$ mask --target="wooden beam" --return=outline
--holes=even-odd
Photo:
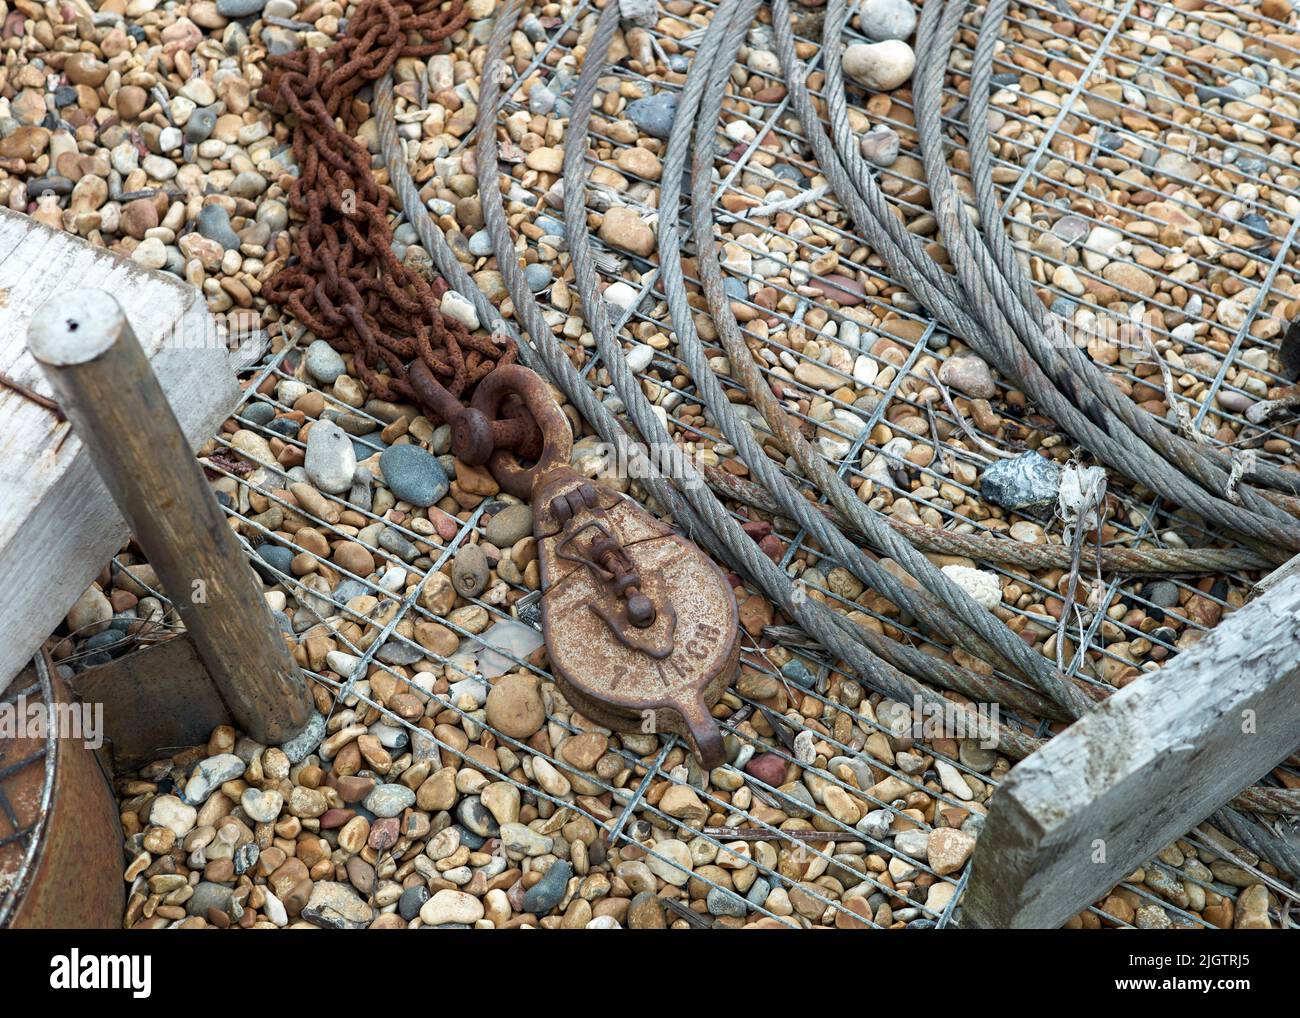
[[[48,302],[31,319],[28,344],[54,388],[57,397],[176,608],[210,676],[240,727],[260,743],[279,744],[300,734],[314,714],[312,698],[275,623],[258,582],[193,454],[122,308],[112,294],[99,289],[77,289]]]
[[[127,526],[77,437],[48,410],[0,386],[0,606],[0,691],[4,690],[128,536]],[[52,390],[26,347],[28,323],[36,310],[59,293],[80,285],[109,289],[129,311],[142,346],[193,451],[214,433],[239,400],[235,372],[242,354],[229,351],[200,291],[172,275],[147,270],[69,234],[53,230],[21,214],[0,207],[0,372],[48,397]],[[145,419],[158,408],[136,404],[123,392],[135,417]]]
[[[1011,770],[995,794],[977,846],[962,907],[962,926],[981,928],[1055,928],[1099,898],[1139,866],[1273,768],[1300,744],[1300,575],[1291,574],[1264,595],[1232,613],[1197,644],[1164,667],[1127,686]]]

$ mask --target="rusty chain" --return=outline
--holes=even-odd
[[[269,80],[257,96],[278,116],[290,118],[293,154],[300,172],[289,189],[289,208],[303,220],[292,250],[296,257],[267,282],[263,294],[338,351],[352,354],[356,374],[377,398],[418,403],[440,421],[451,421],[478,382],[499,365],[513,363],[518,355],[513,339],[474,335],[464,324],[442,313],[439,302],[449,287],[441,277],[429,277],[399,260],[393,250],[392,201],[371,170],[371,152],[356,136],[370,111],[360,92],[389,72],[400,58],[424,58],[442,50],[445,41],[469,20],[461,0],[364,0],[350,20],[345,34],[325,50],[309,48],[268,58]],[[535,425],[512,404],[505,419],[492,422],[491,445],[529,452],[539,448]]]

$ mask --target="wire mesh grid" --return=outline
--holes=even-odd
[[[865,834],[862,826],[837,819],[826,806],[801,801],[743,771],[750,752],[774,752],[786,761],[797,761],[827,787],[839,787],[873,810],[883,811],[890,833],[909,827],[931,829],[914,804],[932,800],[937,808],[969,812],[972,803],[935,778],[931,761],[920,772],[904,770],[890,754],[869,755],[868,737],[893,734],[861,694],[843,695],[853,677],[838,669],[818,648],[794,643],[798,636],[784,629],[769,632],[797,648],[799,659],[811,665],[811,685],[795,689],[765,649],[751,637],[743,649],[745,668],[781,683],[790,693],[790,710],[777,715],[756,698],[734,688],[723,697],[720,724],[742,751],[725,779],[726,794],[711,786],[674,736],[644,746],[631,740],[612,752],[618,767],[579,776],[557,753],[515,740],[488,726],[480,702],[443,694],[435,707],[422,707],[416,716],[401,716],[385,705],[372,687],[392,681],[425,701],[433,696],[429,682],[407,675],[406,664],[435,662],[452,681],[478,679],[455,653],[449,659],[419,642],[410,631],[414,621],[434,622],[452,631],[463,646],[478,644],[490,625],[535,621],[535,593],[519,583],[498,584],[467,608],[436,614],[423,598],[430,581],[462,545],[479,538],[486,501],[445,528],[376,512],[331,495],[323,499],[330,511],[322,516],[276,493],[288,486],[280,464],[267,464],[250,474],[234,467],[239,457],[217,455],[204,459],[260,572],[275,581],[346,649],[346,656],[329,662],[346,666],[346,674],[313,660],[311,677],[334,692],[330,729],[359,717],[386,722],[391,742],[421,758],[474,767],[492,780],[510,782],[533,802],[552,830],[566,817],[584,817],[607,832],[608,845],[634,847],[672,871],[673,857],[656,849],[659,838],[676,833],[681,823],[658,807],[667,786],[690,784],[704,803],[709,821],[690,833],[693,860],[725,863],[734,857],[750,862],[766,887],[782,886],[795,891],[796,907],[779,915],[767,909],[764,896],[725,887],[697,872],[688,876],[720,894],[746,898],[744,912],[790,925],[824,922],[871,926],[893,923],[948,925],[965,883],[965,872],[936,874],[923,854],[909,855],[880,831]],[[868,336],[853,353],[871,362],[856,373],[873,398],[853,404],[799,381],[799,365],[810,360],[805,347],[789,342],[791,332],[806,327],[819,292],[804,285],[784,287],[751,270],[745,272],[743,256],[723,266],[744,292],[733,293],[747,341],[760,352],[760,366],[789,409],[814,429],[823,451],[837,463],[839,475],[856,488],[867,485],[872,508],[957,531],[1006,534],[1010,523],[1000,514],[963,511],[944,491],[979,497],[974,472],[986,458],[949,439],[960,436],[950,415],[933,401],[931,383],[920,367],[939,364],[952,340],[890,279],[878,259],[855,239],[853,225],[830,194],[822,190],[808,199],[817,209],[816,235],[841,252],[837,272],[853,274],[864,286],[863,309],[876,326],[869,330],[860,312],[852,321]],[[1068,48],[1077,74],[1074,83],[1052,79],[1070,89],[1057,107],[1026,113],[1015,108],[1021,79],[998,86],[1009,94],[993,104],[1004,116],[997,186],[1003,198],[1006,224],[1040,285],[1052,287],[1062,301],[1078,303],[1052,275],[1065,259],[1042,252],[1033,242],[1065,214],[1084,220],[1089,228],[1102,223],[1102,214],[1089,215],[1080,208],[1084,200],[1105,208],[1106,196],[1046,175],[1044,160],[1057,160],[1110,181],[1116,178],[1115,167],[1097,168],[1060,155],[1057,142],[1114,126],[1089,107],[1087,87],[1101,71],[1122,76],[1123,59],[1111,52],[1116,41],[1137,30],[1171,31],[1163,6],[1153,19],[1149,8],[1132,0],[1111,7],[1076,0],[1049,6],[1021,3],[1012,7],[1010,26],[1064,41],[1061,35],[1039,28],[1043,17],[1082,26],[1097,39],[1090,52],[1082,36]],[[1268,386],[1285,384],[1268,366],[1276,360],[1275,334],[1251,328],[1290,298],[1286,258],[1292,248],[1297,219],[1286,208],[1273,209],[1291,221],[1281,238],[1271,231],[1267,251],[1238,245],[1235,232],[1219,248],[1241,256],[1236,277],[1257,289],[1242,320],[1226,338],[1205,302],[1220,299],[1207,290],[1200,292],[1201,306],[1160,307],[1196,325],[1194,339],[1178,334],[1181,351],[1211,354],[1216,362],[1212,371],[1195,363],[1179,374],[1195,378],[1181,395],[1201,419],[1230,419],[1238,429],[1254,427],[1216,399],[1221,391],[1245,392],[1248,379],[1264,379]],[[752,254],[796,251],[802,239],[778,228],[776,217],[746,214],[756,199],[746,189],[755,183],[768,192],[782,184],[791,197],[810,187],[817,173],[786,98],[726,109],[727,122],[746,125],[720,135],[714,208],[724,224],[743,222],[746,230],[764,242]],[[688,441],[687,450],[734,462],[734,453],[713,429],[675,352],[671,327],[658,292],[655,264],[607,249],[602,265],[603,283],[630,282],[637,294],[617,323],[620,339],[653,348],[652,362],[642,374],[657,403]],[[1073,640],[1078,649],[1068,660],[1070,672],[1089,682],[1113,688],[1108,678],[1125,668],[1155,669],[1158,661],[1136,662],[1135,640],[1174,654],[1182,644],[1172,628],[1140,630],[1126,620],[1131,607],[1141,607],[1149,617],[1172,619],[1185,634],[1205,631],[1201,621],[1174,608],[1159,608],[1127,577],[1117,575],[1097,588]],[[299,368],[300,348],[289,341],[246,380],[244,401],[236,412],[240,427],[300,449],[303,443],[248,416],[254,403],[269,403],[278,414],[293,411],[277,394],[280,383],[295,381],[321,393],[325,408],[317,418],[347,416],[353,421],[359,460],[384,448],[375,436],[388,423],[312,384]],[[812,595],[867,615],[887,633],[924,645],[924,635],[886,606],[865,605],[835,590],[820,568],[831,569],[804,529],[779,530],[784,546],[780,565]],[[380,565],[377,582],[342,570],[337,563],[298,543],[288,542],[297,559],[291,572],[282,572],[253,549],[262,542],[285,543],[265,514],[271,507],[296,514],[329,539],[344,539],[363,545]],[[1109,540],[1114,544],[1145,545],[1211,543],[1212,537],[1155,496],[1125,489]],[[570,7],[562,23],[534,46],[535,58],[515,79],[516,86],[551,72],[560,61],[569,59],[575,41],[595,11],[593,4],[581,3]],[[1060,595],[1058,579],[1004,567],[998,571],[1022,586],[1024,597],[998,610],[1013,625],[1038,626],[1043,636],[1055,631],[1055,619],[1028,609]],[[915,189],[924,187],[917,162],[907,160],[881,174],[886,192],[912,221],[927,215]],[[659,51],[688,57],[701,22],[664,11],[657,27],[648,32]],[[941,762],[969,786],[992,790],[1001,774],[972,767],[953,746],[928,744],[924,755]],[[590,382],[611,392],[608,378],[581,325],[569,329],[556,324]],[[1051,423],[1037,420],[986,438],[995,445],[1016,449],[1032,436],[1047,447],[1069,440],[1053,432]],[[1178,584],[1222,608],[1238,606],[1251,580],[1231,575],[1210,586]],[[892,471],[876,469],[881,445],[891,437],[934,447],[937,455],[926,464],[885,457]],[[675,84],[647,78],[626,67],[611,67],[595,102],[626,84],[647,94]],[[863,95],[850,92],[850,103],[873,123],[888,123],[909,143],[912,112],[898,96],[883,116],[862,113]],[[1161,905],[1177,925],[1204,926],[1202,919],[1138,882],[1124,885],[1142,902]],[[965,39],[958,44],[945,93],[947,117],[960,101],[971,49]],[[454,736],[449,724],[492,735],[497,757],[496,768]],[[631,179],[609,159],[597,158],[593,149],[591,168],[622,174],[627,182],[621,201],[649,197],[653,182]],[[884,913],[872,906],[865,915],[847,908],[842,894],[855,886],[862,895],[878,894],[895,906]],[[999,68],[1036,58],[1034,49],[1010,33],[999,56]],[[550,677],[527,653],[498,650],[503,668],[524,669],[544,680]],[[572,715],[552,709],[547,720],[555,738],[582,730]],[[1147,96],[1159,94],[1177,111],[1187,104],[1134,74],[1132,88]],[[542,190],[526,175],[516,181],[509,199],[526,190],[537,208],[546,208]],[[349,597],[310,580],[318,568],[338,572]],[[615,151],[621,146],[606,129],[608,121],[596,116],[592,144]],[[528,108],[519,88],[506,88],[501,117]],[[825,326],[851,320],[838,312],[814,330],[823,342],[836,343],[844,335]],[[1232,886],[1179,873],[1179,878],[1230,898],[1237,892]],[[1045,736],[1051,726],[1005,713],[1002,720]],[[1130,385],[1146,383],[1135,363],[1117,365],[1116,372]],[[763,819],[765,805],[808,827],[797,829]],[[868,791],[890,778],[903,793],[882,798]],[[1242,359],[1249,350],[1267,350],[1271,359],[1262,365]],[[1266,436],[1293,451],[1295,439],[1283,430]],[[674,914],[687,922],[713,921],[678,906]],[[727,376],[725,360],[716,361],[727,387],[740,388]],[[604,185],[597,175],[590,187],[597,204]],[[1168,151],[1165,139],[1141,137],[1143,142]],[[1130,240],[1153,243],[1145,233],[1126,232]],[[825,768],[817,768],[811,761],[819,754],[830,758]],[[378,525],[379,537],[368,541],[361,532]],[[552,305],[558,323],[568,321],[568,312]],[[433,729],[417,725],[420,716],[434,719]],[[797,468],[786,462],[787,475],[800,482]],[[844,364],[843,378],[854,377],[854,365]],[[1291,69],[1270,65],[1271,72],[1292,75]],[[650,203],[641,207],[648,216],[660,214]],[[815,95],[821,80],[814,74],[809,82]],[[217,443],[233,450],[228,432]],[[1128,925],[1107,914],[1108,925]],[[1172,333],[1160,333],[1166,350]],[[946,427],[947,439],[938,432],[936,421]],[[1160,69],[1144,71],[1160,81]],[[741,523],[750,517],[732,508]],[[816,48],[816,37],[799,37]],[[1133,156],[1115,157],[1136,166]],[[810,760],[808,738],[817,746]],[[1059,535],[1049,533],[1045,539],[1059,543]],[[544,238],[549,224],[538,219]],[[1178,118],[1164,117],[1171,128]]]

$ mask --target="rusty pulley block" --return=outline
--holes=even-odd
[[[532,502],[541,573],[543,628],[553,671],[564,694],[583,714],[616,731],[672,732],[685,736],[706,767],[725,763],[722,738],[710,711],[735,676],[739,655],[738,614],[734,596],[722,572],[697,546],[676,534],[633,501],[579,474],[569,466],[573,443],[568,423],[540,376],[518,364],[501,365],[479,382],[470,408],[450,409],[453,453],[468,464],[488,466],[505,492]],[[536,464],[525,468],[509,445],[498,446],[493,437],[530,434],[528,427],[502,422],[503,406],[519,403],[541,434],[542,448]]]

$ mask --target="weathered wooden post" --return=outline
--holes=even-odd
[[[988,928],[1054,928],[1093,902],[1151,857],[1295,751],[1300,739],[1300,575],[1292,572],[1261,596],[1231,614],[1199,642],[1163,668],[1128,685],[1012,769],[995,794],[973,858],[970,880],[962,902],[962,926]]]
[[[253,738],[269,744],[283,743],[301,732],[314,714],[311,696],[277,628],[244,555],[212,493],[162,389],[119,303],[108,291],[81,289],[57,295],[33,315],[27,339],[30,351],[43,368],[65,412],[181,616],[201,658],[237,723]]]

